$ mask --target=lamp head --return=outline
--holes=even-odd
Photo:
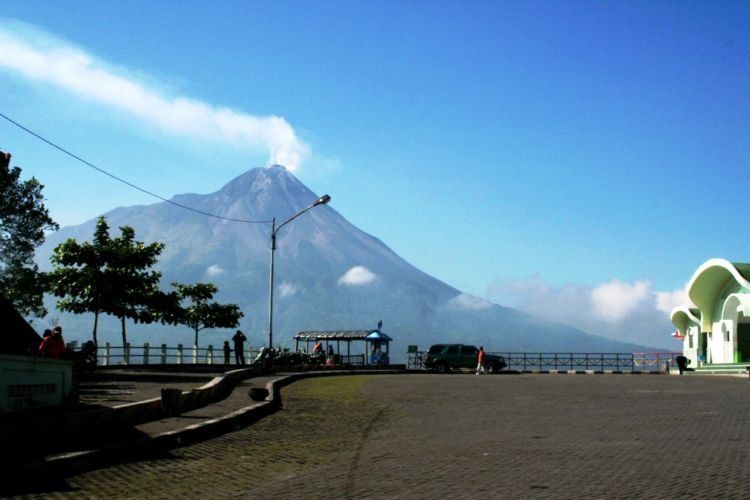
[[[321,205],[322,204],[326,204],[331,200],[330,196],[326,194],[317,199],[314,203],[313,206]]]

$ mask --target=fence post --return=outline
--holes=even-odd
[[[178,344],[177,349],[177,364],[182,364],[183,362],[183,346],[182,344]]]
[[[161,364],[166,364],[167,362],[167,345],[165,344],[161,344]]]
[[[130,364],[130,343],[126,343],[123,347],[125,364],[128,365]]]
[[[110,343],[106,341],[104,349],[104,361],[103,365],[105,366],[109,366],[110,362]]]
[[[197,345],[193,345],[192,350],[192,364],[197,364],[198,362],[198,347]]]
[[[210,344],[209,343],[206,358],[206,363],[209,364],[213,364],[213,346]]]
[[[146,342],[145,344],[144,342],[143,353],[143,364],[148,366],[149,362],[149,352],[150,346],[148,342]]]

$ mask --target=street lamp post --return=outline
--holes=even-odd
[[[269,304],[269,349],[273,349],[273,309],[274,287],[274,269],[276,242],[277,235],[280,229],[304,213],[318,205],[326,204],[330,201],[331,197],[327,194],[320,197],[311,204],[288,219],[277,227],[275,221],[275,216],[272,220],[271,248]]]

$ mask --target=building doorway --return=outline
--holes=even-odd
[[[737,324],[737,348],[735,362],[746,362],[750,361],[750,323],[742,322]],[[739,321],[748,320],[742,316],[741,316]]]

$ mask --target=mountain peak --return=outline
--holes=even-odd
[[[273,165],[266,168],[253,168],[239,175],[223,186],[219,191],[207,196],[216,200],[220,206],[230,206],[236,203],[240,204],[234,208],[242,207],[243,216],[235,213],[235,217],[252,219],[257,218],[283,217],[292,214],[315,200],[318,197],[282,165]]]

